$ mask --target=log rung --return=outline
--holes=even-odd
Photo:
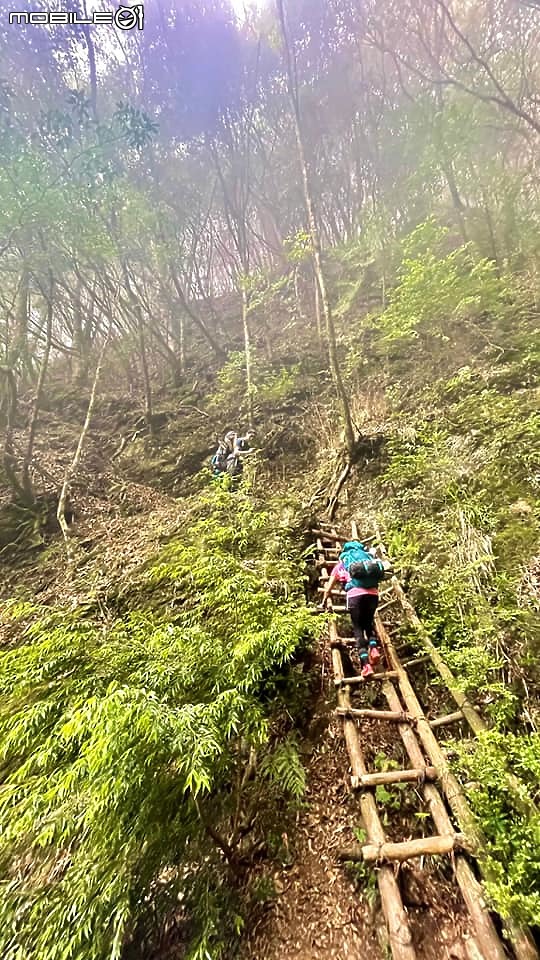
[[[405,712],[364,709],[358,709],[342,707],[338,707],[335,711],[337,715],[342,717],[374,719],[384,721],[404,723],[413,723],[415,719]]]
[[[464,719],[461,711],[460,710],[453,713],[437,718],[433,720],[429,721],[431,727],[438,727],[457,722]]]
[[[335,679],[334,682],[335,686],[338,687],[352,684],[353,685],[368,683],[374,680],[383,681],[391,679],[395,679],[399,676],[397,671],[387,671],[378,674],[376,673],[372,674],[368,679],[361,676],[349,677],[345,677],[342,679]]]
[[[352,537],[348,534],[340,533],[333,530],[326,531],[318,529],[305,530],[304,533],[309,534],[317,538],[324,539],[336,542],[346,542],[352,539],[357,540],[363,544],[371,543],[379,538],[375,533],[365,537]]]
[[[373,787],[398,783],[417,782],[421,783],[427,781],[431,782],[437,779],[437,772],[435,768],[431,766],[404,770],[396,770],[374,773],[351,777],[351,785],[353,789],[367,789]]]
[[[447,836],[436,835],[403,842],[367,843],[338,851],[338,859],[361,860],[370,863],[377,863],[383,861],[396,861],[400,862],[417,857],[429,855],[433,856],[449,854],[456,849],[467,849],[467,841],[461,833]]]
[[[343,534],[333,530],[324,531],[326,530],[313,528],[313,529],[304,531],[305,534],[311,535],[322,540],[329,540],[333,542],[340,542],[347,541],[348,535]]]
[[[408,669],[417,665],[419,665],[428,661],[431,659],[429,655],[426,654],[417,658],[407,661],[403,665],[404,669]]]

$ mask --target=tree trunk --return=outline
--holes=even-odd
[[[315,311],[317,330],[317,336],[321,352],[322,354],[324,348],[321,309],[319,285],[316,274],[314,272],[315,307]]]
[[[496,266],[497,273],[500,277],[501,270],[495,234],[495,230],[487,196],[486,191],[482,188],[482,196],[490,245],[492,258]]]
[[[122,260],[122,270],[127,293],[130,301],[133,313],[135,317],[140,360],[142,369],[145,399],[145,418],[148,428],[150,436],[153,436],[154,431],[153,424],[153,416],[152,395],[144,332],[144,325],[141,307],[136,294],[130,281],[128,269],[126,263]]]
[[[29,276],[27,268],[23,266],[17,293],[15,317],[15,331],[13,345],[11,353],[11,363],[15,365],[18,361],[22,361],[21,365],[26,365],[28,358],[28,315],[29,285]]]
[[[46,338],[33,405],[29,429],[29,433],[22,471],[22,483],[25,493],[25,498],[32,503],[34,498],[30,474],[30,470],[40,405],[49,359],[52,339],[53,317],[53,295],[54,285],[51,277],[49,294],[47,298],[46,315]]]
[[[81,459],[85,441],[91,421],[97,393],[97,389],[106,348],[109,340],[110,329],[103,344],[96,368],[85,421],[79,439],[75,454],[71,463],[66,470],[62,487],[60,492],[57,510],[57,519],[63,534],[69,559],[70,555],[69,533],[65,514],[71,482],[75,474]]]
[[[186,313],[199,329],[210,345],[216,354],[217,358],[222,361],[226,359],[227,354],[214,337],[204,322],[189,305],[177,275],[171,264],[170,268],[171,278],[182,307]]]
[[[180,373],[182,376],[185,374],[186,364],[185,341],[185,318],[182,312],[179,319],[179,355]]]
[[[252,376],[251,353],[251,339],[249,321],[249,303],[248,294],[244,286],[242,289],[242,317],[244,336],[245,362],[246,372],[246,392],[248,419],[249,427],[253,426],[253,391]]]
[[[77,280],[74,295],[73,322],[73,344],[75,351],[75,359],[73,375],[74,381],[78,386],[86,386],[88,381],[88,371],[89,357],[87,333],[86,325],[83,319],[82,292],[82,284],[80,280]]]
[[[276,0],[281,30],[290,98],[292,106],[298,154],[301,168],[304,196],[311,239],[314,267],[320,292],[322,309],[325,321],[331,373],[342,410],[347,448],[350,455],[355,451],[355,436],[349,403],[344,386],[338,357],[335,330],[322,262],[321,246],[314,201],[310,183],[304,142],[301,123],[299,97],[294,60],[287,33],[283,0]]]
[[[148,428],[150,436],[154,436],[152,395],[145,340],[143,319],[141,309],[139,305],[135,303],[134,307],[137,321],[137,330],[139,346],[139,351],[143,375],[145,399],[145,418]]]
[[[98,120],[97,109],[97,73],[95,51],[90,29],[88,24],[84,24],[82,29],[84,34],[88,53],[88,63],[90,83],[90,102],[93,120],[97,124]],[[88,16],[85,2],[85,16]]]
[[[3,465],[7,480],[15,497],[24,501],[24,491],[17,475],[17,465],[13,445],[13,433],[17,412],[17,386],[14,371],[10,366],[2,365],[0,369],[0,373],[5,378],[6,390],[5,398],[6,426],[3,450]]]

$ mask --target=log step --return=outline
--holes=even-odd
[[[342,707],[337,707],[335,713],[341,717],[374,719],[384,721],[403,723],[413,723],[415,719],[405,712],[387,710],[363,709],[358,709]]]
[[[406,650],[411,648],[412,644],[412,639],[396,646],[395,651],[398,655],[402,651]],[[383,625],[387,630],[389,632],[386,624],[384,622]],[[392,625],[395,629],[396,629],[396,625]]]
[[[397,671],[384,671],[386,672],[372,674],[368,679],[361,676],[345,677],[342,679],[334,679],[334,685],[337,687],[348,685],[354,685],[368,683],[372,682],[373,680],[382,681],[391,679],[395,679],[399,676]]]
[[[435,719],[430,721],[430,726],[434,728],[457,722],[464,719],[462,712],[460,710],[455,712]]]
[[[325,531],[317,529],[313,529],[310,531],[304,531],[304,532],[322,540],[328,540],[334,542],[346,542],[352,539],[357,539],[365,545],[374,541],[377,540],[377,535],[373,534],[365,537],[352,538],[350,534],[340,533],[334,530],[332,531]]]
[[[351,536],[335,531],[337,530],[323,530],[314,528],[314,529],[304,531],[305,534],[311,535],[322,540],[328,540],[332,542],[346,542]]]
[[[394,596],[377,607],[377,613],[381,612],[393,604],[397,601],[397,598]]]
[[[404,669],[408,669],[417,665],[419,665],[428,661],[431,659],[428,654],[412,659],[403,663]]]
[[[431,766],[404,770],[396,770],[374,773],[351,777],[351,785],[353,789],[367,789],[373,787],[397,783],[433,781],[437,779],[437,772],[435,768]]]
[[[449,854],[457,849],[467,849],[467,843],[465,838],[461,833],[447,836],[435,836],[400,842],[371,843],[356,845],[348,849],[343,849],[338,852],[339,860],[362,860],[369,863],[376,863],[380,861],[394,861],[403,862],[409,859],[428,855],[432,856]]]

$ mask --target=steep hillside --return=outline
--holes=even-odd
[[[488,889],[498,910],[534,924],[538,915],[538,823],[501,786],[508,758],[526,797],[536,799],[538,762],[538,480],[534,455],[538,447],[537,312],[516,278],[501,279],[479,260],[471,292],[471,251],[419,250],[417,233],[386,310],[369,312],[344,296],[340,348],[359,437],[349,475],[339,488],[344,462],[332,384],[315,370],[304,327],[294,323],[294,339],[273,338],[273,358],[258,369],[257,409],[259,455],[247,468],[241,492],[229,493],[211,478],[208,462],[215,433],[237,422],[240,368],[234,356],[208,379],[210,386],[162,392],[155,404],[155,436],[146,437],[132,404],[110,393],[98,403],[86,452],[72,490],[71,561],[52,521],[29,539],[18,535],[5,566],[2,630],[10,652],[4,656],[6,762],[19,768],[17,795],[5,794],[13,822],[5,846],[6,865],[23,842],[30,816],[34,834],[26,877],[13,886],[13,895],[39,911],[39,890],[86,901],[88,882],[101,886],[114,868],[116,879],[107,899],[100,898],[82,941],[94,931],[132,928],[127,898],[152,898],[155,920],[175,917],[174,950],[185,936],[205,944],[233,943],[241,927],[217,934],[222,909],[253,917],[250,900],[282,851],[269,840],[280,817],[290,817],[305,787],[303,725],[322,708],[312,696],[317,675],[303,671],[303,651],[320,628],[304,609],[302,551],[306,523],[330,507],[339,522],[377,520],[431,638],[491,727],[485,738],[454,744],[455,763],[490,842],[490,856],[500,880]],[[51,501],[75,443],[85,404],[64,396],[43,414],[36,457],[46,470],[43,502]],[[263,842],[268,866],[247,885],[222,886]],[[138,909],[133,942],[156,941]],[[187,897],[185,918],[170,913],[172,896]],[[53,784],[36,809],[38,776]],[[258,753],[257,776],[246,780],[250,750]],[[58,858],[66,844],[79,852],[62,867]],[[291,849],[301,871],[304,854],[300,836]],[[339,274],[339,285],[357,282],[346,265]],[[254,808],[246,835],[238,814]],[[287,316],[280,294],[274,308]],[[49,925],[45,936],[66,935]],[[170,880],[157,897],[162,876]]]

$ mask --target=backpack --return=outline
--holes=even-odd
[[[219,472],[225,472],[227,465],[227,458],[230,452],[229,448],[224,442],[220,442],[218,448],[211,461],[211,465],[213,469]]]
[[[373,588],[385,577],[385,567],[382,561],[371,556],[359,541],[348,541],[344,545],[340,555],[340,559],[351,578],[345,585],[345,592],[354,588]]]
[[[242,474],[243,470],[243,465],[239,457],[235,455],[231,455],[227,458],[226,467],[225,469],[227,474],[233,478],[238,477]]]

